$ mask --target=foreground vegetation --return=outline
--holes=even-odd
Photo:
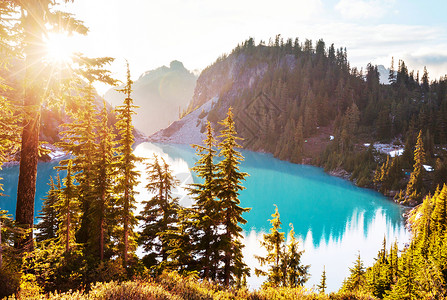
[[[78,291],[63,293],[52,293],[44,295],[35,290],[30,289],[21,291],[16,297],[11,297],[8,299],[161,299],[187,300],[204,299],[244,299],[257,300],[288,299],[330,299],[325,295],[319,295],[301,288],[268,288],[258,291],[249,291],[245,289],[225,289],[218,285],[211,283],[198,280],[197,276],[192,275],[188,276],[181,276],[176,273],[165,273],[154,279],[138,279],[131,281],[116,282],[116,281],[97,283],[92,285],[89,291]],[[341,297],[331,298],[334,299],[344,299]]]
[[[288,63],[254,85],[254,89],[240,94],[236,101],[227,90],[207,117],[221,133],[216,138],[211,123],[207,122],[204,146],[195,145],[199,159],[193,169],[202,181],[188,188],[196,203],[190,208],[181,207],[171,193],[178,184],[165,160],[157,156],[147,163],[148,190],[153,193],[140,215],[135,215],[135,189],[140,175],[136,170],[136,164],[142,161],[131,151],[134,141],[132,119],[134,112],[130,71],[123,89],[124,102],[110,114],[106,105],[96,106],[93,83],[97,81],[115,84],[106,68],[111,58],[87,58],[78,54],[73,60],[73,68],[60,68],[55,76],[39,74],[52,66],[39,53],[47,27],[71,24],[84,33],[87,29],[70,15],[56,11],[51,1],[1,1],[0,13],[0,36],[6,47],[1,69],[7,79],[1,81],[0,164],[7,161],[12,149],[21,148],[18,200],[15,222],[5,211],[0,211],[0,295],[23,299],[42,298],[114,299],[118,298],[183,299],[442,299],[447,297],[447,186],[441,187],[445,180],[445,160],[443,155],[436,162],[435,177],[426,180],[423,163],[434,158],[434,144],[446,143],[445,111],[446,107],[445,79],[429,83],[427,71],[419,81],[400,61],[397,73],[390,73],[391,86],[383,87],[378,84],[377,68],[368,65],[366,77],[360,72],[349,67],[345,49],[326,48],[321,39],[313,50],[312,42],[282,41],[278,36],[272,44],[255,46],[252,39],[235,49],[234,56],[244,52],[258,58],[279,61],[287,57],[296,59],[292,72]],[[269,89],[274,89],[280,113],[263,115],[264,132],[252,147],[273,152],[278,157],[298,162],[302,159],[304,138],[313,136],[318,126],[330,126],[327,120],[334,119],[335,140],[318,160],[323,166],[347,168],[358,181],[371,180],[383,191],[399,188],[398,200],[406,204],[420,205],[410,217],[413,239],[406,249],[397,249],[396,243],[388,251],[385,241],[373,266],[365,268],[359,254],[339,292],[328,296],[325,271],[316,291],[307,291],[302,288],[308,277],[308,266],[301,264],[301,251],[292,229],[287,240],[281,229],[279,209],[272,215],[270,232],[264,235],[261,245],[268,251],[266,257],[257,257],[263,267],[254,272],[267,277],[260,291],[247,291],[245,279],[251,273],[242,256],[242,213],[250,210],[240,206],[239,194],[248,175],[238,169],[243,158],[240,153],[233,110],[223,106],[233,104],[238,112],[243,105],[242,99],[251,99],[272,82]],[[51,106],[55,102],[64,107],[67,118],[58,145],[72,156],[59,164],[60,176],[50,180],[50,188],[40,215],[39,230],[34,241],[34,201],[41,107]],[[355,137],[368,131],[374,126],[378,127],[373,136],[387,141],[395,137],[406,140],[406,150],[401,158],[377,160],[372,148],[360,152],[355,149]],[[4,64],[15,59],[27,66],[24,84],[16,86]],[[144,249],[144,257],[140,259],[135,253],[138,245]],[[402,168],[412,168],[409,178],[403,178]],[[226,118],[218,118],[222,110]],[[277,144],[277,132],[282,132]],[[117,123],[108,117],[114,115]]]

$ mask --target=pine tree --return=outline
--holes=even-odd
[[[394,68],[394,57],[392,57],[391,64],[389,72],[388,80],[391,85],[395,83],[396,81],[396,76]]]
[[[74,182],[72,171],[72,163],[69,159],[67,167],[67,174],[63,182],[64,187],[62,188],[59,199],[55,205],[58,213],[58,235],[60,244],[65,246],[65,252],[69,253],[71,248],[75,243],[75,232],[79,225],[80,211],[80,207],[77,195],[77,188]]]
[[[406,197],[405,203],[412,201],[420,202],[422,200],[423,186],[423,179],[424,169],[423,164],[425,160],[425,153],[422,138],[422,129],[418,134],[416,146],[414,152],[414,160],[415,162],[413,167],[413,171],[410,176],[410,179],[407,185],[406,190]]]
[[[350,276],[344,282],[342,287],[342,291],[351,292],[356,292],[362,290],[366,284],[365,269],[359,253],[357,259],[354,264],[353,268],[349,268],[350,272]]]
[[[16,210],[16,222],[26,229],[32,229],[34,222],[34,205],[37,173],[38,151],[40,123],[40,108],[45,94],[49,92],[42,87],[49,87],[42,78],[46,75],[42,70],[44,69],[44,57],[43,52],[44,38],[51,27],[61,29],[67,32],[77,32],[85,35],[88,29],[79,21],[69,14],[61,12],[54,12],[55,2],[47,0],[41,1],[15,1],[16,14],[22,15],[20,25],[23,32],[22,39],[18,41],[20,45],[16,48],[23,49],[23,56],[25,60],[25,83],[23,91],[24,98],[23,102],[24,108],[27,112],[22,133],[19,177]],[[33,251],[33,235],[32,230],[25,238],[18,241],[17,248],[27,251]]]
[[[98,115],[99,120],[97,129],[98,135],[97,149],[94,155],[94,162],[92,167],[93,171],[92,202],[90,217],[92,226],[89,243],[90,248],[92,253],[99,257],[101,261],[104,259],[104,254],[106,250],[111,250],[110,237],[112,234],[112,230],[115,217],[113,213],[113,190],[116,160],[114,154],[114,148],[115,144],[114,140],[115,136],[108,124],[108,111],[104,100],[102,112]]]
[[[19,126],[20,118],[17,114],[15,106],[7,99],[0,95],[0,111],[2,112],[0,115],[0,130],[1,134],[0,141],[0,171],[4,162],[8,161],[8,155],[13,153],[19,149],[21,128]],[[0,89],[5,88],[8,88],[0,83]],[[0,195],[3,190],[0,182]],[[2,79],[0,76],[0,82]]]
[[[143,222],[139,242],[151,258],[152,262],[160,259],[162,263],[161,267],[167,262],[168,256],[171,249],[169,244],[170,234],[175,232],[175,226],[178,221],[178,199],[172,196],[172,191],[179,183],[173,176],[171,171],[168,165],[162,157],[160,163],[159,158],[154,154],[153,162],[147,165],[148,184],[145,186],[149,192],[154,193],[152,199],[142,202],[146,205],[138,218]]]
[[[76,234],[78,243],[88,243],[95,238],[91,230],[94,226],[91,222],[92,207],[95,197],[95,171],[93,167],[98,147],[98,142],[97,138],[98,132],[98,114],[95,102],[95,94],[93,83],[98,81],[107,84],[114,85],[116,81],[110,77],[110,72],[104,68],[114,60],[108,57],[98,58],[88,58],[78,55],[74,59],[78,67],[75,71],[78,75],[80,90],[72,97],[72,106],[68,113],[72,123],[62,124],[65,130],[60,133],[62,137],[57,146],[63,149],[66,153],[71,153],[74,157],[72,158],[73,170],[78,185],[77,189],[82,208],[82,212],[80,228]],[[66,169],[68,160],[61,160],[59,169]]]
[[[287,246],[287,251],[284,260],[284,264],[286,268],[286,276],[285,286],[295,288],[299,286],[303,286],[308,279],[308,270],[310,266],[301,264],[301,258],[305,250],[299,250],[299,243],[295,236],[294,228],[292,224],[290,224],[291,230],[289,234],[290,240]]]
[[[237,142],[238,138],[234,125],[232,109],[229,107],[227,118],[221,123],[224,127],[219,137],[223,139],[219,144],[220,151],[219,156],[223,158],[218,164],[219,191],[218,196],[220,200],[220,209],[222,213],[222,223],[224,231],[221,242],[222,247],[220,250],[224,251],[224,256],[223,260],[224,266],[222,277],[225,286],[229,286],[231,280],[243,277],[249,271],[246,265],[243,261],[242,250],[243,246],[240,240],[242,237],[241,233],[242,229],[238,223],[245,224],[246,220],[242,216],[243,212],[248,212],[250,209],[240,207],[239,192],[244,189],[241,183],[248,174],[240,171],[238,166],[244,157],[235,149],[239,147]]]
[[[281,223],[277,206],[275,204],[275,212],[272,216],[272,220],[269,220],[272,226],[269,234],[264,234],[260,245],[268,251],[266,257],[254,256],[260,263],[261,267],[265,265],[269,267],[267,272],[260,269],[255,269],[255,274],[258,276],[262,275],[267,276],[267,280],[263,285],[277,287],[286,282],[286,274],[283,275],[282,264],[285,257],[285,250],[284,248],[285,236],[284,232],[279,232]],[[285,273],[287,272],[287,265],[284,272]]]
[[[125,87],[119,91],[124,93],[126,97],[122,106],[115,107],[118,121],[115,125],[119,133],[120,140],[118,142],[119,146],[117,149],[119,160],[117,164],[118,171],[118,175],[116,188],[116,192],[118,196],[117,203],[119,212],[118,213],[119,218],[122,222],[122,232],[119,240],[124,266],[128,265],[129,255],[133,255],[136,248],[136,235],[133,229],[137,223],[137,220],[133,213],[135,206],[135,188],[138,183],[139,172],[136,169],[136,165],[141,159],[135,156],[132,148],[134,141],[132,118],[137,107],[133,105],[133,101],[131,97],[132,87],[132,81],[130,77],[129,65],[127,63],[127,81]]]
[[[50,189],[44,199],[39,218],[42,220],[35,227],[39,230],[36,234],[36,239],[38,242],[42,241],[53,240],[57,237],[58,227],[57,211],[55,206],[59,199],[61,190],[61,182],[59,172],[56,177],[56,185],[54,182],[52,177],[50,177],[50,184],[49,182]]]
[[[319,285],[317,285],[319,292],[324,294],[326,290],[327,286],[327,282],[326,284],[327,278],[326,276],[325,265],[323,271]]]
[[[179,205],[177,211],[178,219],[176,224],[171,224],[170,229],[164,233],[161,237],[168,240],[168,262],[164,263],[167,268],[175,270],[181,273],[185,273],[197,271],[199,272],[207,267],[200,260],[201,257],[196,256],[198,246],[196,245],[198,238],[202,233],[197,231],[197,227],[194,220],[196,212],[190,208],[184,208]]]
[[[203,276],[206,280],[210,277],[215,279],[217,266],[220,259],[218,248],[219,243],[218,226],[218,222],[221,217],[219,210],[219,204],[216,198],[218,192],[217,175],[217,167],[214,161],[216,154],[216,142],[213,136],[213,130],[209,121],[207,124],[207,135],[204,141],[204,146],[198,145],[193,145],[199,158],[192,170],[197,173],[198,177],[205,181],[202,183],[191,184],[189,191],[191,196],[196,200],[193,206],[194,212],[192,217],[195,222],[195,229],[200,232],[200,236],[195,244],[196,248],[197,263],[203,271]]]
[[[425,66],[424,67],[424,71],[423,75],[421,79],[422,80],[421,84],[422,92],[425,93],[429,92],[429,85],[430,87],[429,81],[428,72]]]

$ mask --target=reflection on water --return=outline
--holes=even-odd
[[[247,264],[252,268],[259,265],[252,255],[262,255],[264,250],[259,247],[259,240],[270,227],[269,219],[274,211],[273,203],[278,206],[284,232],[290,231],[289,223],[293,223],[296,234],[300,239],[305,251],[303,262],[311,265],[310,270],[311,277],[306,285],[310,288],[319,283],[323,267],[326,267],[328,290],[333,291],[337,290],[348,273],[359,251],[366,265],[371,265],[386,236],[389,245],[397,239],[401,248],[409,239],[409,234],[403,225],[402,208],[374,191],[360,188],[345,180],[328,175],[320,168],[293,164],[273,158],[271,154],[265,154],[242,150],[245,160],[240,168],[251,175],[244,184],[246,188],[240,195],[242,206],[252,208],[250,212],[243,214],[248,223],[243,226],[245,233],[245,243],[244,256]],[[190,167],[197,160],[191,147],[184,145],[159,145],[162,150],[174,159],[183,159]],[[247,280],[250,287],[258,288],[264,279],[253,276]]]
[[[241,170],[250,174],[245,183],[246,190],[242,191],[240,196],[243,207],[252,207],[251,211],[243,215],[248,222],[243,227],[245,231],[245,245],[244,254],[246,262],[251,268],[258,265],[252,254],[262,254],[259,244],[259,239],[270,227],[269,219],[274,211],[274,204],[278,205],[284,232],[289,230],[288,223],[293,223],[295,231],[306,251],[303,257],[304,264],[311,264],[310,272],[312,276],[306,286],[311,287],[319,282],[323,267],[326,266],[329,291],[337,290],[348,273],[359,250],[366,265],[371,265],[386,235],[389,244],[397,239],[401,248],[409,239],[409,234],[403,226],[402,209],[376,192],[359,188],[347,181],[325,174],[322,169],[309,166],[297,165],[275,159],[271,155],[246,151],[242,151],[245,158]],[[135,150],[136,155],[150,159],[154,153],[161,155],[171,167],[182,185],[174,193],[186,207],[192,204],[184,188],[188,184],[198,179],[189,170],[197,160],[194,150],[188,145],[170,145],[142,143]],[[0,197],[0,207],[14,213],[15,209],[18,167],[9,167],[0,172],[0,177],[4,178],[5,193],[11,197]],[[56,162],[39,164],[37,194],[40,199],[48,189],[47,183],[50,174],[55,175],[53,168]],[[145,189],[146,182],[143,176],[138,188],[137,200],[141,202],[151,197]],[[253,276],[247,280],[252,288],[259,287],[263,279]],[[143,175],[145,171],[144,164],[139,164],[138,168]],[[37,200],[35,209],[40,209],[41,200]]]

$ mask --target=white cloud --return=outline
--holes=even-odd
[[[392,7],[394,3],[394,0],[341,0],[336,4],[335,9],[340,12],[343,17],[351,19],[365,19],[380,18],[389,12]]]
[[[156,68],[175,59],[182,61],[187,69],[202,69],[211,64],[222,54],[230,52],[236,45],[249,37],[253,37],[258,42],[280,34],[285,38],[299,36],[301,43],[307,38],[315,41],[322,37],[328,46],[332,43],[337,47],[347,47],[350,66],[365,67],[368,62],[389,66],[392,56],[397,60],[403,58],[410,68],[420,69],[426,64],[432,78],[446,72],[447,68],[443,62],[443,49],[447,49],[447,31],[445,26],[434,26],[425,20],[411,23],[419,25],[395,24],[385,24],[376,18],[387,16],[386,21],[390,23],[399,22],[391,18],[396,12],[395,0],[339,0],[335,7],[336,14],[326,0],[278,0],[274,3],[270,0],[229,0],[224,3],[210,0],[168,0],[162,1],[128,0],[125,5],[119,0],[78,0],[65,5],[91,28],[90,34],[78,42],[81,51],[91,56],[108,56],[117,57],[117,62],[110,67],[118,79],[125,79],[125,67],[124,58],[129,60],[133,77],[137,77],[145,71]],[[423,53],[424,48],[432,49]]]

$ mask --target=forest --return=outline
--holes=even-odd
[[[250,59],[281,61],[283,57],[293,57],[293,71],[286,65],[253,84],[252,89],[235,96],[230,85],[208,117],[203,145],[194,145],[198,161],[192,169],[201,180],[187,188],[195,201],[191,208],[181,207],[171,191],[179,184],[166,161],[156,156],[144,162],[132,152],[135,138],[132,120],[136,108],[131,97],[132,81],[128,64],[126,81],[120,90],[124,102],[113,110],[104,103],[98,105],[93,85],[97,81],[117,85],[107,69],[113,57],[90,58],[75,53],[70,65],[48,59],[43,53],[44,38],[50,30],[88,33],[87,27],[72,15],[56,10],[53,1],[0,1],[1,73],[0,166],[7,162],[20,150],[20,171],[15,220],[6,211],[0,210],[0,296],[12,299],[326,299],[443,299],[447,297],[447,201],[445,155],[441,146],[446,143],[446,78],[430,82],[426,69],[421,77],[408,71],[403,61],[399,61],[397,71],[390,69],[390,85],[379,84],[377,67],[368,64],[366,74],[348,65],[346,49],[329,47],[320,39],[314,47],[311,41],[283,40],[278,36],[267,45],[263,41],[256,47],[252,38],[239,46],[229,55],[251,54]],[[316,289],[308,290],[303,287],[308,277],[308,266],[300,262],[303,252],[293,230],[282,232],[279,207],[272,213],[270,231],[264,234],[261,245],[267,252],[267,256],[257,258],[263,269],[250,270],[244,262],[242,252],[242,214],[251,210],[240,206],[239,194],[248,175],[238,168],[243,158],[239,150],[247,133],[236,122],[243,101],[261,93],[269,95],[275,90],[275,102],[282,112],[274,119],[269,113],[262,116],[268,129],[250,149],[268,151],[283,159],[302,162],[305,139],[316,134],[317,127],[332,126],[336,133],[334,141],[314,162],[329,169],[341,167],[350,172],[359,185],[373,184],[385,193],[394,189],[397,202],[418,206],[411,212],[408,223],[412,231],[412,240],[406,248],[399,250],[396,243],[387,249],[385,240],[373,265],[365,268],[360,252],[339,291],[328,294],[325,270]],[[49,179],[50,187],[39,215],[39,222],[34,226],[34,201],[38,157],[48,151],[39,144],[42,116],[47,111],[57,112],[62,109],[65,115],[56,146],[70,154],[58,167],[59,175]],[[367,138],[405,143],[404,155],[393,158],[381,156],[371,147],[359,150],[358,143]],[[154,195],[144,203],[142,214],[135,215],[135,188],[141,175],[149,179],[146,189]],[[261,289],[253,291],[247,289],[246,277],[252,273],[266,277]],[[426,174],[422,165],[427,162],[436,166],[433,174]],[[146,163],[145,175],[135,171],[138,163]],[[139,245],[145,252],[141,258],[135,252]],[[404,174],[402,169],[411,169],[410,176]]]
[[[413,206],[420,204],[424,196],[434,192],[438,186],[446,182],[446,161],[447,77],[430,80],[427,68],[421,72],[409,71],[404,61],[391,62],[388,76],[389,84],[380,84],[378,67],[368,64],[365,70],[350,66],[346,48],[336,48],[333,43],[329,46],[321,39],[314,43],[310,40],[284,39],[279,35],[265,43],[262,39],[257,46],[252,38],[240,44],[228,55],[224,55],[202,72],[197,84],[213,84],[210,78],[218,77],[222,85],[212,87],[219,92],[219,100],[206,117],[218,129],[218,123],[229,106],[233,106],[238,125],[238,131],[245,140],[243,147],[251,150],[271,153],[277,158],[297,163],[311,164],[324,167],[326,171],[344,170],[358,186],[374,188],[406,205]],[[418,164],[422,169],[416,170],[418,181],[415,196],[407,193],[410,175],[415,169],[414,153],[419,134],[421,138],[421,153]],[[374,143],[386,143],[396,148],[404,148],[403,156],[390,157],[376,150]],[[202,94],[194,97],[189,110],[198,107],[205,102],[206,87],[200,86]],[[231,74],[233,81],[218,73]],[[432,166],[433,170],[427,171],[422,165]],[[383,173],[384,164],[388,170]],[[334,138],[329,141],[330,133]]]

